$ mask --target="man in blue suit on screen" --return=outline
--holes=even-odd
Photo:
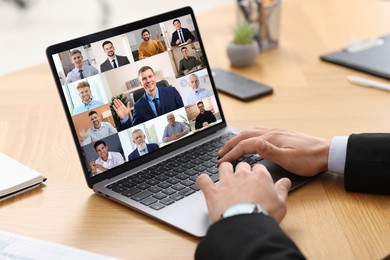
[[[145,66],[140,69],[138,73],[140,84],[144,87],[145,91],[144,95],[135,102],[134,107],[133,121],[132,124],[136,125],[170,112],[174,110],[178,109],[184,106],[183,101],[179,93],[175,87],[170,86],[164,87],[156,85],[156,78],[154,70],[150,66]]]
[[[146,144],[145,139],[145,135],[141,129],[135,129],[132,133],[133,141],[137,148],[131,153],[129,154],[128,159],[130,161],[141,156],[151,152],[159,149],[159,147],[157,143]]]

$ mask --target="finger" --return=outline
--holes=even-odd
[[[197,178],[196,182],[196,186],[201,190],[202,190],[206,197],[207,197],[210,192],[213,189],[214,185],[214,184],[210,177],[206,174],[202,174]]]
[[[118,99],[114,99],[114,101],[113,106],[116,112],[119,108],[121,104],[122,103],[118,102]]]
[[[271,161],[276,162],[274,163],[279,163],[279,160],[283,159],[284,155],[285,157],[286,155],[283,148],[280,148],[267,141],[262,138],[258,138],[255,143],[255,146],[256,152],[264,158]]]
[[[285,203],[287,199],[288,193],[291,186],[291,182],[290,179],[286,178],[283,178],[279,180],[274,184],[275,190],[278,196],[283,203]]]
[[[262,180],[262,181],[266,181],[273,184],[273,180],[271,176],[271,175],[268,170],[264,165],[260,164],[256,164],[252,167],[252,171],[255,173],[259,174],[259,175]]]
[[[232,164],[228,162],[223,162],[225,163],[220,164],[219,169],[219,177],[220,183],[223,183],[229,181],[233,175],[234,171],[233,166]]]
[[[127,104],[127,108],[130,112],[131,106],[130,101],[128,101]]]
[[[231,139],[222,147],[218,153],[218,157],[222,157],[232,149],[237,146],[237,144],[246,139],[257,136],[257,135],[256,131],[252,130],[248,130],[250,131],[243,131],[239,134]]]
[[[222,156],[220,160],[219,159],[219,163],[224,162],[230,162],[239,159],[242,155],[247,154],[255,153],[256,151],[255,146],[253,145],[256,141],[257,137],[253,137],[248,139],[242,140],[233,148]]]
[[[237,164],[236,167],[235,171],[235,175],[239,175],[251,173],[252,172],[252,168],[251,167],[248,163],[244,162],[241,162]]]

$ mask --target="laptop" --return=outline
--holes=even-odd
[[[195,184],[197,176],[202,173],[207,173],[213,181],[218,182],[217,153],[224,143],[238,132],[228,128],[209,65],[197,23],[193,11],[189,6],[135,22],[50,46],[46,53],[71,131],[87,184],[96,193],[179,229],[198,237],[204,236],[210,224],[204,196]],[[286,176],[292,180],[294,189],[311,179],[290,174],[277,165],[263,159],[258,155],[245,155],[239,160],[244,160],[251,164],[260,163],[266,165],[276,180]],[[179,35],[177,28],[182,30]]]

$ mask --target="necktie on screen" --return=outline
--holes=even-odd
[[[180,39],[183,44],[185,42],[184,35],[183,36],[182,30],[179,30]]]
[[[153,101],[155,105],[158,117],[159,116],[161,115],[161,106],[159,98],[154,98]]]
[[[84,79],[84,76],[82,72],[84,70],[79,70],[80,78],[83,79]]]
[[[113,66],[113,68],[117,68],[117,65],[115,59],[112,60]]]

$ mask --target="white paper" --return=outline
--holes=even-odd
[[[75,248],[54,243],[18,235],[6,232],[0,231],[0,259],[22,259],[27,260],[50,259],[62,260],[66,259],[85,260],[90,260],[94,259],[101,260],[111,260],[116,258],[109,257],[102,255],[93,253]]]

